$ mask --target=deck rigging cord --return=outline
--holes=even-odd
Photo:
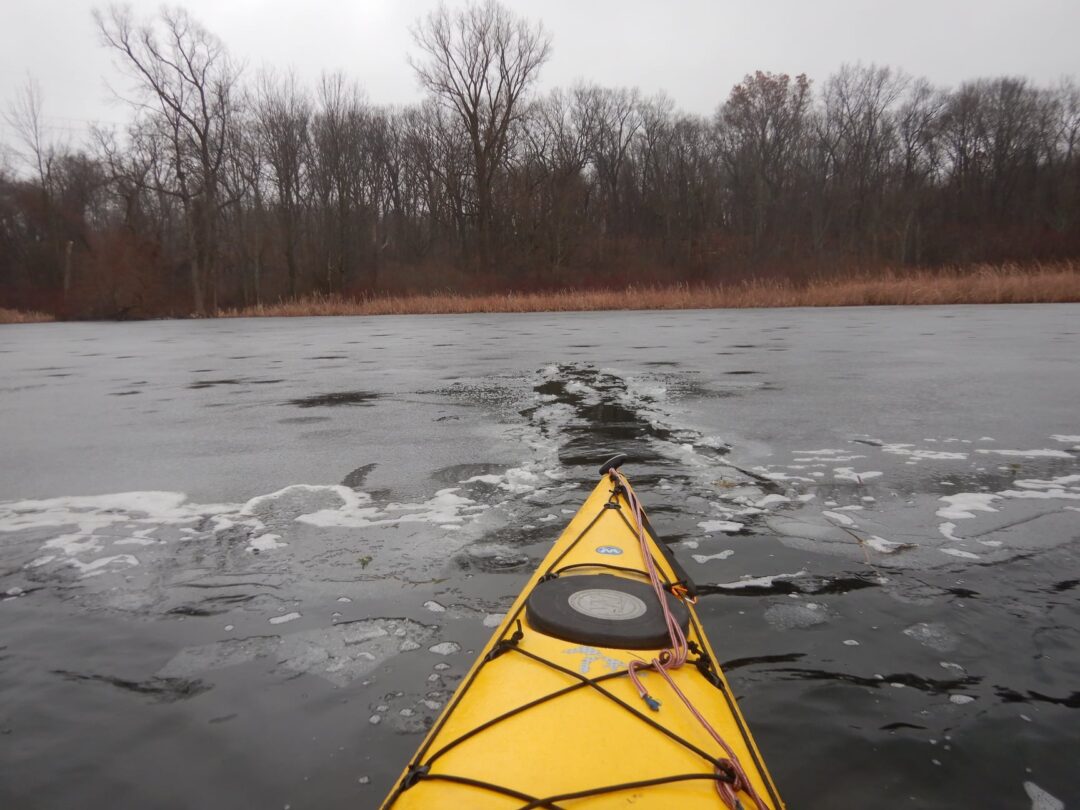
[[[690,712],[717,743],[724,749],[735,778],[731,781],[715,781],[716,788],[725,804],[732,810],[743,810],[743,806],[737,795],[739,791],[746,791],[758,810],[767,810],[767,805],[761,800],[733,750],[668,674],[669,670],[678,669],[687,662],[689,647],[684,631],[670,609],[663,584],[649,548],[641,504],[626,478],[615,467],[608,472],[613,483],[621,489],[633,513],[634,525],[651,584],[660,603],[672,644],[647,663],[640,659],[630,661],[627,672],[639,695],[654,712],[660,710],[660,703],[647,692],[638,675],[639,670],[651,669],[660,674]]]

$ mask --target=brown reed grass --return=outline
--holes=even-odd
[[[220,317],[258,317],[425,314],[567,311],[795,307],[816,307],[1080,302],[1080,262],[1069,261],[1045,265],[982,265],[968,268],[881,273],[813,280],[802,284],[779,280],[755,280],[725,285],[680,285],[591,290],[565,289],[545,292],[489,294],[465,294],[450,290],[416,295],[375,295],[353,298],[335,295],[315,295],[298,299],[220,311]]]
[[[50,322],[54,320],[53,316],[45,313],[33,311],[22,311],[0,307],[0,324],[16,324],[46,322]]]

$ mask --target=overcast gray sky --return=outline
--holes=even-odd
[[[636,86],[649,93],[665,89],[683,110],[711,113],[743,75],[756,69],[807,74],[819,83],[846,61],[894,65],[943,85],[954,85],[967,78],[1005,74],[1027,76],[1041,83],[1055,82],[1064,75],[1080,76],[1080,0],[715,0],[506,0],[515,11],[542,19],[553,36],[554,50],[541,78],[544,86],[567,85],[582,77],[602,84]],[[437,3],[433,0],[193,0],[182,4],[224,41],[252,75],[262,66],[294,67],[302,79],[312,84],[322,71],[341,70],[358,80],[374,103],[410,102],[420,95],[405,56],[412,46],[408,26]],[[91,18],[92,0],[3,0],[4,21],[0,28],[0,105],[6,107],[29,72],[40,82],[48,123],[78,140],[90,121],[123,121],[128,113],[112,101],[108,86],[124,87],[112,56],[100,46]],[[161,5],[154,0],[132,2],[138,14],[150,15]],[[12,134],[7,126],[0,128],[4,141]]]

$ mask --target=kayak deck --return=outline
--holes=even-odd
[[[536,587],[555,578],[597,573],[647,582],[646,564],[624,491],[605,476],[548,553],[469,672],[382,807],[386,808],[587,808],[638,807],[723,808],[717,789],[718,765],[727,755],[658,673],[639,669],[639,679],[661,706],[654,712],[644,703],[627,674],[627,663],[635,658],[651,661],[661,649],[633,649],[577,643],[536,630],[526,619],[526,602]],[[696,652],[683,667],[669,671],[671,678],[731,748],[765,807],[780,810],[782,803],[699,624],[690,603],[687,638]],[[648,528],[649,551],[665,585],[674,587],[681,581],[679,565]],[[745,810],[756,807],[746,792],[737,794]]]

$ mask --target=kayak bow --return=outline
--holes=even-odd
[[[546,556],[455,693],[383,805],[384,810],[451,808],[610,808],[615,806],[779,810],[784,807],[695,614],[693,585],[667,546],[656,537],[626,478],[616,469],[624,459],[617,457],[601,468],[602,479]]]

